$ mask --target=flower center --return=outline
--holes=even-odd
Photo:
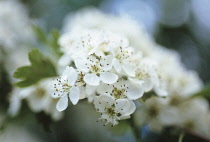
[[[54,95],[57,95],[59,97],[63,94],[68,94],[69,93],[69,89],[73,86],[71,86],[68,84],[68,80],[65,80],[57,79],[57,83],[54,84],[54,88],[55,90]]]
[[[149,74],[144,70],[139,70],[141,69],[137,70],[135,75],[136,75],[137,78],[142,79],[150,77],[149,76]]]
[[[86,84],[84,81],[84,78],[85,74],[81,72],[78,74],[78,80],[77,78],[75,86],[82,86]]]
[[[109,114],[109,117],[113,118],[116,117],[120,117],[121,115],[121,114],[116,112],[115,109],[115,105],[113,104],[110,108],[106,108],[106,112],[108,116]]]
[[[129,58],[128,52],[129,53],[128,51],[123,51],[121,46],[120,49],[116,55],[115,58],[119,60],[121,64],[123,61],[123,59],[125,59]]]
[[[126,90],[124,89],[120,89],[122,90],[115,88],[112,90],[112,94],[115,98],[116,99],[121,99],[126,97],[125,92],[126,94]]]
[[[91,74],[92,73],[96,73],[96,74],[101,72],[101,68],[99,66],[93,65],[92,65],[90,69]]]
[[[41,98],[45,96],[46,92],[47,91],[42,88],[37,88],[36,93],[37,91],[37,95]]]

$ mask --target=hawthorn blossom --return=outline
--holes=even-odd
[[[157,84],[159,80],[158,81],[158,76],[157,67],[155,63],[156,62],[152,62],[154,61],[146,58],[144,59],[142,59],[137,67],[137,69],[135,71],[135,77],[129,77],[129,79],[130,81],[143,87],[145,92],[151,91],[154,86],[154,84]]]
[[[56,107],[58,111],[62,111],[66,109],[68,105],[68,97],[69,97],[71,101],[75,106],[79,100],[80,96],[80,92],[79,88],[75,86],[75,83],[77,79],[78,75],[75,69],[67,66],[62,75],[57,78],[54,82],[54,90],[52,94],[52,97],[57,98],[59,98],[59,100],[56,106]]]
[[[118,73],[121,73],[123,71],[130,76],[135,76],[135,64],[133,62],[132,63],[130,58],[132,57],[133,52],[133,48],[127,46],[125,47],[119,46],[121,47],[116,47],[111,49],[112,54],[114,57],[113,61],[112,62],[113,65],[115,69]]]
[[[113,85],[107,84],[102,83],[98,88],[97,91],[98,94],[108,93],[116,99],[122,99],[127,98],[131,100],[135,100],[143,96],[144,91],[142,87],[135,84],[134,84],[128,80],[122,78],[120,79],[115,83]]]
[[[111,62],[112,56],[110,55],[103,57],[98,57],[94,55],[90,55],[90,56],[86,58],[80,57],[76,58],[75,60],[75,64],[77,68],[78,69],[86,73],[84,77],[84,81],[89,85],[94,86],[98,86],[100,82],[101,81],[108,84],[112,84],[116,82],[118,78],[118,76],[114,73],[108,71],[112,69],[112,65]]]
[[[130,115],[134,112],[136,108],[134,102],[128,99],[119,99],[115,100],[115,98],[109,94],[105,94],[107,93],[101,95],[96,97],[94,102],[96,110],[101,113],[101,120],[106,121],[106,126],[108,123],[112,123],[113,125],[113,126],[117,124],[121,120],[130,118]]]

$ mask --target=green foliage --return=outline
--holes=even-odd
[[[36,83],[40,80],[44,78],[52,77],[57,75],[56,70],[56,69],[50,60],[44,57],[39,51],[40,50],[34,49],[29,54],[29,59],[31,63],[31,65],[29,66],[25,66],[18,68],[14,74],[14,77],[22,80],[18,82],[15,85],[19,87],[27,87]]]
[[[33,30],[36,36],[36,37],[38,40],[39,41],[43,43],[46,43],[47,42],[47,38],[46,34],[40,27],[33,25]]]
[[[49,47],[51,47],[52,50],[60,57],[62,54],[60,50],[60,46],[58,44],[58,40],[60,36],[60,32],[59,34],[58,30],[54,29],[55,30],[52,30],[48,39],[48,43]]]
[[[200,91],[194,94],[192,97],[200,97],[198,96],[203,97],[210,101],[210,85],[208,85],[205,87]]]
[[[54,54],[59,57],[63,54],[61,53],[60,49],[60,46],[58,44],[58,40],[60,36],[59,32],[57,32],[59,31],[55,29],[51,31],[49,35],[45,33],[45,31],[41,29],[41,28],[37,26],[33,26],[33,29],[36,35],[38,41],[42,44],[46,46],[48,47],[46,48],[49,48],[53,53]]]

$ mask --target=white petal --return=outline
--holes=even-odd
[[[58,111],[62,111],[66,109],[68,105],[68,97],[69,96],[65,95],[61,97],[57,103],[56,107]]]
[[[127,112],[129,115],[133,113],[134,113],[134,112],[136,109],[136,107],[133,101],[131,100],[129,100],[130,106]]]
[[[114,103],[115,102],[113,97],[111,96],[109,95],[111,94],[103,94],[99,96],[96,96],[94,100],[95,107],[99,112],[103,112],[107,109],[104,108],[110,108]]]
[[[112,62],[113,65],[115,69],[118,73],[121,72],[121,65],[119,61],[119,59],[118,61],[115,57]]]
[[[113,57],[112,55],[109,55],[103,58],[105,59],[101,61],[102,66],[103,64],[103,69],[104,71],[108,71],[112,69],[112,65]]]
[[[87,60],[83,58],[79,57],[77,57],[74,62],[75,62],[75,66],[80,70],[84,72],[88,72],[90,70],[88,69],[86,63],[87,65]]]
[[[101,103],[99,104],[106,106],[104,107],[109,107],[115,103],[113,102],[115,102],[113,97],[111,96],[109,96],[111,95],[106,93],[101,95],[100,95],[98,99],[98,101]]]
[[[80,98],[78,99],[82,99],[86,98],[86,87],[82,86],[79,87],[80,93]]]
[[[72,103],[72,104],[76,105],[78,103],[80,96],[80,92],[78,87],[73,86],[70,90],[70,92],[69,97]]]
[[[97,87],[98,86],[93,86],[86,84],[86,90],[87,96],[88,96],[94,93]]]
[[[126,99],[119,99],[117,100],[116,101],[116,110],[122,114],[127,112],[130,106],[130,104],[128,100]]]
[[[142,84],[144,88],[144,91],[147,92],[151,90],[153,86],[153,82],[152,81],[148,79],[144,79],[143,84]]]
[[[78,75],[75,69],[71,67],[69,67],[68,70],[68,79],[67,77],[68,81],[68,84],[71,86],[73,86],[75,82],[77,79]]]
[[[165,89],[159,88],[154,88],[155,93],[159,96],[164,97],[168,95],[168,93]]]
[[[133,78],[129,77],[129,79],[128,77],[129,81],[135,84],[137,84],[141,85],[145,82],[142,80],[140,80],[136,78]]]
[[[100,77],[101,81],[108,84],[112,84],[116,82],[118,80],[118,76],[116,74],[108,72],[102,72],[104,73],[100,73]]]
[[[122,66],[123,69],[129,76],[134,77],[135,75],[135,68],[136,70],[135,66],[128,63],[123,63]]]
[[[102,94],[108,92],[106,93],[111,93],[113,89],[113,85],[109,85],[104,83],[100,83],[100,84],[97,88],[97,92],[98,94]]]
[[[134,100],[135,100],[143,96],[144,91],[142,86],[138,85],[131,83],[133,84],[130,84],[128,89],[127,96],[129,99]]]
[[[62,56],[61,57],[58,62],[59,65],[62,66],[67,66],[71,63],[72,59],[70,55],[66,54],[65,54]]]
[[[71,67],[67,66],[63,72],[61,77],[62,77],[63,80],[67,80],[69,73],[69,68]]]
[[[92,73],[93,74],[87,74],[84,76],[84,80],[88,85],[97,86],[99,85],[100,79],[96,74]]]
[[[121,121],[122,119],[126,119],[130,118],[130,114],[131,116],[132,112],[133,114],[136,109],[136,107],[133,101],[132,100],[128,100],[129,102],[129,107],[125,113],[120,116]]]
[[[120,120],[129,119],[130,117],[130,115],[122,115],[118,118],[120,118]]]

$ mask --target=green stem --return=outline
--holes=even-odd
[[[141,141],[139,130],[137,126],[136,128],[133,117],[131,117],[128,121],[128,122],[130,125],[131,130],[136,140],[136,142],[142,142],[142,139]]]
[[[184,135],[185,135],[183,131],[182,133],[180,133],[179,137],[178,142],[183,142]]]

